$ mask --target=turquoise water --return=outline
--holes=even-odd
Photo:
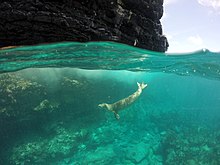
[[[75,43],[68,42],[62,43],[20,47],[0,51],[0,147],[0,164],[21,165],[44,165],[48,164],[55,165],[94,165],[98,164],[111,165],[175,165],[179,164],[186,165],[220,165],[220,53],[216,53],[206,50],[202,50],[186,54],[168,54],[153,52],[117,43],[107,42]],[[119,112],[120,120],[115,119],[114,114],[97,106],[101,103],[113,103],[134,93],[137,89],[137,82],[143,82],[149,84],[134,104]]]

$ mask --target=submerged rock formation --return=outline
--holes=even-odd
[[[162,29],[160,19],[163,14],[163,0],[83,0],[13,0],[11,1],[1,1],[0,6],[0,46],[25,45],[49,42],[68,41],[78,41],[82,42],[91,41],[115,41],[124,43],[151,50],[163,52],[167,50],[168,44],[166,37],[162,33]]]

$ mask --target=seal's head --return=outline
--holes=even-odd
[[[98,105],[99,107],[108,109],[108,107],[106,103],[103,103]]]

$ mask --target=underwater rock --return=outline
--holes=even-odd
[[[83,87],[84,84],[83,83],[78,81],[78,80],[67,78],[69,77],[64,77],[62,83],[61,84],[62,86],[66,86],[70,87],[79,88]]]
[[[168,47],[168,43],[167,39],[163,34],[160,19],[163,14],[163,0],[155,1],[139,0],[135,1],[131,0],[81,0],[82,1],[74,0],[48,1],[38,0],[18,1],[14,0],[12,1],[3,1],[0,5],[0,46],[22,45],[26,45],[50,42],[67,41],[78,41],[82,42],[93,41],[113,41],[120,42],[151,50],[162,52],[166,51]]]
[[[34,111],[38,111],[43,112],[47,111],[48,112],[53,112],[53,111],[58,109],[59,105],[58,103],[52,103],[50,102],[46,99],[42,101],[42,103],[41,101],[39,105],[34,108]]]
[[[140,144],[136,144],[133,146],[129,146],[132,148],[129,148],[126,156],[126,159],[130,161],[135,164],[141,164],[139,163],[147,164],[147,158],[149,149],[149,145],[148,145],[144,143],[138,143]]]
[[[136,144],[129,144],[131,145],[126,148],[126,160],[130,161],[130,163],[135,164],[155,164],[162,165],[162,161],[160,157],[157,154],[156,156],[152,148],[152,146],[153,144],[145,142],[139,142]]]

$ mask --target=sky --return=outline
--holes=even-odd
[[[204,48],[211,50],[209,51],[220,52],[220,0],[164,0],[164,13],[161,21],[163,29],[163,34],[167,37],[169,44],[168,53],[192,52],[193,51],[200,50]]]

